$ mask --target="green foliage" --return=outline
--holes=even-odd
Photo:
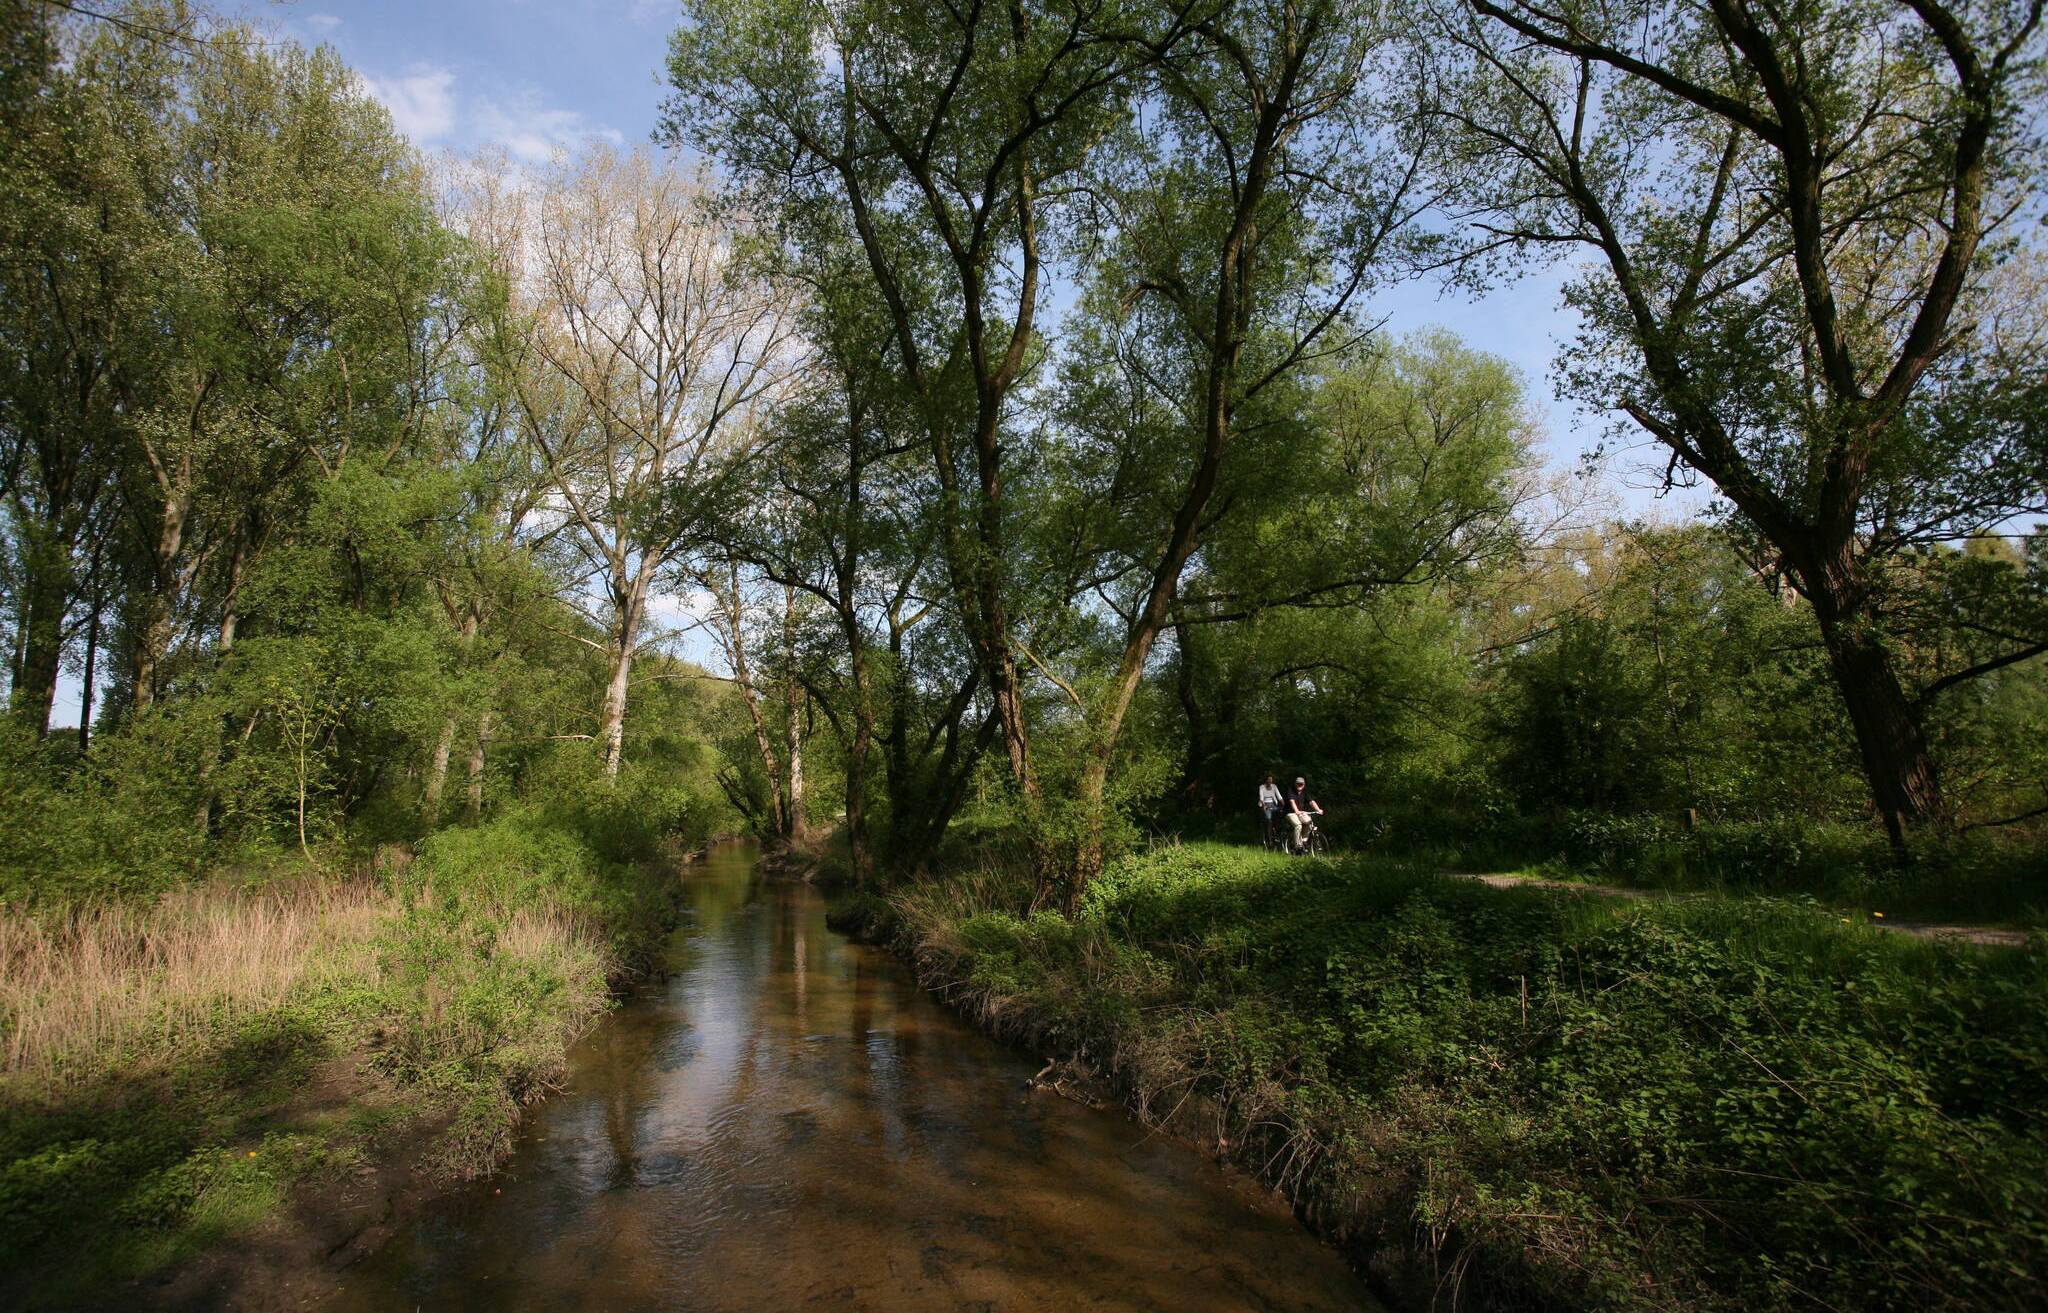
[[[42,740],[15,723],[0,725],[0,794],[9,800],[0,810],[0,901],[63,904],[98,897],[145,899],[194,876],[206,852],[205,834],[195,819],[199,801],[188,763],[210,746],[216,731],[200,717],[154,715],[140,719],[125,733],[102,743],[99,750],[81,759],[72,741]]]
[[[2037,1002],[2047,981],[2042,955],[1926,945],[1852,927],[1797,901],[1632,904],[1574,900],[1392,872],[1368,860],[1332,865],[1192,844],[1112,866],[1091,888],[1076,919],[1014,915],[986,879],[895,900],[913,941],[975,1008],[1058,1049],[1102,1054],[1139,1099],[1164,1114],[1194,1081],[1252,1141],[1251,1153],[1342,1231],[1420,1228],[1474,1261],[1480,1288],[1592,1308],[2001,1308],[2033,1299],[2048,1252],[2048,1141],[2032,1112],[2048,1094],[2048,1036]]]

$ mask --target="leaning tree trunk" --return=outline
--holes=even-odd
[[[1832,672],[1852,724],[1873,801],[1883,821],[1895,855],[1903,862],[1909,855],[1908,837],[1913,828],[1945,819],[1938,775],[1917,709],[1902,687],[1888,646],[1870,612],[1847,548],[1834,554],[1834,569],[1810,566],[1800,570],[1804,590],[1812,606]]]
[[[1874,801],[1882,817],[1894,852],[1903,859],[1908,853],[1907,835],[1912,828],[1944,818],[1938,775],[1918,713],[1902,687],[1884,641],[1854,621],[1822,622],[1822,633],[1831,668],[1849,714]]]
[[[622,759],[623,729],[632,666],[638,635],[649,567],[644,564],[632,583],[623,589],[625,599],[619,611],[610,659],[611,671],[601,712],[599,740],[603,745],[605,779],[616,780]]]

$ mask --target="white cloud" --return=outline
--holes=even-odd
[[[330,34],[341,25],[343,20],[337,16],[325,13],[311,13],[303,16],[303,23],[323,35]]]
[[[421,146],[449,135],[456,123],[455,73],[451,70],[427,64],[415,64],[402,76],[393,79],[363,78],[369,92],[387,108],[397,129]]]
[[[420,147],[445,146],[460,150],[499,148],[517,165],[531,167],[546,164],[557,150],[574,150],[593,139],[623,146],[625,139],[620,131],[591,121],[581,111],[549,107],[531,87],[459,93],[454,69],[424,62],[411,65],[401,76],[385,78],[363,75],[363,86],[387,108],[397,129]]]
[[[471,125],[479,143],[501,147],[514,159],[533,165],[546,163],[557,149],[572,149],[595,137],[615,145],[623,144],[623,133],[588,122],[579,111],[545,108],[530,94],[519,94],[507,100],[480,99],[471,116]]]
[[[651,618],[679,626],[689,622],[701,622],[711,614],[716,602],[712,594],[704,590],[692,590],[686,593],[650,593],[647,600],[647,611]]]

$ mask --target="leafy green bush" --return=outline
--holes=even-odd
[[[192,877],[203,856],[207,836],[198,819],[199,798],[191,763],[202,758],[212,729],[195,717],[141,716],[120,733],[99,737],[90,756],[80,757],[68,735],[39,741],[14,719],[0,724],[0,863],[0,901],[63,904],[91,898],[145,899]]]
[[[1498,1288],[1577,1308],[2010,1308],[2039,1301],[2048,1267],[2048,1067],[2048,955],[1927,944],[1850,926],[1808,903],[1761,898],[1644,903],[1572,899],[1388,870],[1365,859],[1335,865],[1189,845],[1118,864],[1092,886],[1077,919],[1018,915],[986,880],[895,900],[923,958],[987,1015],[1054,1048],[1103,1055],[1139,1100],[1171,1105],[1192,1085],[1224,1109],[1269,1175],[1292,1188],[1340,1234],[1441,1236]],[[1773,836],[1734,836],[1734,852],[1787,860]]]
[[[672,923],[675,878],[665,868],[610,859],[579,832],[559,825],[556,818],[531,808],[516,808],[479,826],[440,830],[421,842],[416,859],[397,878],[409,901],[434,900],[446,905],[452,918],[469,915],[489,917],[502,908],[557,906],[577,915],[602,936],[621,963],[636,962]]]

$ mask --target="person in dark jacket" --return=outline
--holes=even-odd
[[[1298,853],[1303,850],[1306,828],[1312,817],[1323,815],[1323,808],[1309,791],[1305,778],[1297,776],[1285,797],[1287,816],[1293,831],[1291,850]]]

